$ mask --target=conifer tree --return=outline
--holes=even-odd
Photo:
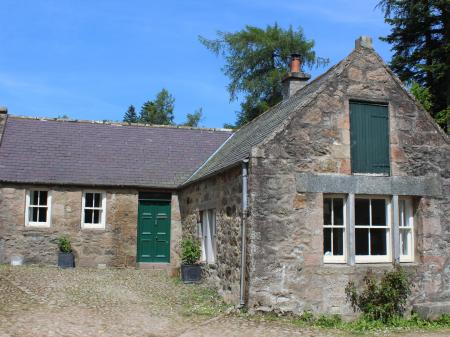
[[[133,105],[130,105],[128,109],[123,118],[123,121],[129,123],[136,123],[138,122],[138,118],[137,114]]]

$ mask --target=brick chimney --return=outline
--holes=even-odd
[[[299,54],[295,53],[291,55],[290,66],[290,70],[287,75],[283,78],[282,82],[283,86],[283,100],[287,99],[293,95],[300,89],[304,87],[307,83],[311,76],[311,75],[301,72],[301,58]]]

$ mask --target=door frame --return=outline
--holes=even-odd
[[[171,260],[171,240],[172,218],[172,207],[171,203],[172,193],[146,192],[140,192],[138,196],[138,203],[136,240],[136,263],[143,263],[166,264],[170,264]],[[156,204],[166,203],[169,207],[169,218],[168,241],[169,249],[168,260],[165,262],[159,262],[155,261],[151,262],[144,261],[140,261],[140,225],[140,214],[141,202],[153,202]]]

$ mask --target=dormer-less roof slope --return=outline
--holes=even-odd
[[[236,165],[243,160],[249,157],[252,148],[261,143],[270,135],[282,126],[284,122],[292,113],[300,110],[311,102],[326,85],[330,79],[343,71],[350,61],[353,53],[348,56],[348,57],[308,84],[291,97],[281,102],[239,129],[206,161],[188,180],[186,184],[202,179]]]
[[[368,53],[373,54],[383,68],[389,73],[393,80],[397,82],[399,86],[411,99],[415,101],[414,97],[405,89],[400,81],[372,48],[359,44],[347,57],[298,91],[291,97],[281,102],[239,129],[187,180],[186,184],[211,176],[226,169],[237,165],[243,160],[249,157],[253,148],[262,143],[271,135],[283,130],[290,117],[297,113],[301,113],[302,110],[315,100],[318,95],[326,88],[333,79],[340,76],[345,69],[355,60],[362,57],[366,57]],[[432,119],[429,114],[424,111],[425,116],[429,119],[430,123],[434,125],[437,131],[448,141],[448,138]],[[421,110],[420,104],[416,103]]]
[[[60,184],[98,186],[114,186],[176,188],[188,179],[192,174],[232,133],[226,130],[140,126],[102,123],[36,119],[8,116],[0,146],[0,181],[39,184]]]

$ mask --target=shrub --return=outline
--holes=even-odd
[[[185,264],[189,265],[197,263],[197,262],[200,258],[201,254],[201,249],[199,240],[195,238],[191,237],[187,237],[182,240],[181,245],[182,262]]]
[[[72,252],[71,243],[69,239],[65,236],[61,236],[58,240],[58,246],[60,251],[65,253],[69,253]]]
[[[380,282],[378,282],[372,273],[368,272],[364,278],[365,288],[359,294],[353,281],[350,281],[346,286],[345,291],[347,298],[355,312],[359,310],[363,313],[366,318],[373,320],[379,320],[385,323],[397,317],[403,316],[405,309],[407,297],[411,294],[411,284],[408,274],[397,264],[393,271],[385,272]]]

